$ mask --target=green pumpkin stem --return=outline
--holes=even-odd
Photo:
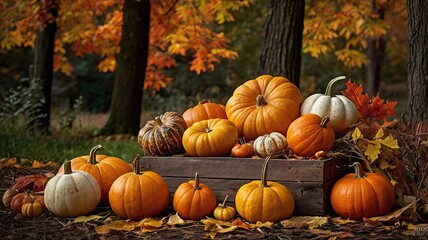
[[[198,105],[208,103],[210,103],[210,100],[206,99],[203,99],[199,101],[198,104]]]
[[[267,170],[268,164],[272,156],[273,155],[269,155],[265,160],[262,168],[261,177],[261,186],[264,187],[268,187],[267,180]]]
[[[323,128],[326,128],[327,124],[330,120],[330,118],[329,117],[325,117],[320,124]]]
[[[63,165],[64,174],[70,174],[72,173],[71,162],[70,160],[66,160]]]
[[[138,155],[133,159],[132,164],[133,165],[132,168],[134,173],[138,175],[139,173],[140,175],[140,169],[139,162],[141,158],[140,155]]]
[[[89,161],[87,161],[91,164],[97,164],[96,157],[97,151],[101,149],[102,149],[102,145],[99,144],[97,145],[91,149],[90,153],[89,154]]]
[[[332,89],[334,84],[339,81],[346,79],[346,77],[344,76],[340,76],[338,77],[337,77],[331,80],[328,84],[326,88],[326,90],[325,95],[328,96],[333,97]]]
[[[197,171],[195,174],[195,178],[194,189],[196,190],[200,190],[199,181],[199,176]]]
[[[225,197],[221,205],[221,208],[224,208],[222,209],[226,208],[226,204],[227,200],[229,197],[229,195],[227,194],[225,194]]]
[[[364,178],[368,176],[365,174],[361,164],[359,162],[355,162],[351,165],[354,167],[355,173],[355,178]]]
[[[267,103],[263,95],[258,95],[256,98],[256,107],[262,107],[266,105],[267,105]]]

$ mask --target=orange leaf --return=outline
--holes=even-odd
[[[245,230],[250,230],[250,226],[244,222],[243,222],[241,218],[237,217],[239,218],[237,218],[230,224],[233,226],[237,226],[238,228],[247,229]]]

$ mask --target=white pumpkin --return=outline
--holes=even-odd
[[[286,150],[288,147],[287,141],[286,137],[282,134],[278,132],[271,132],[273,133],[263,135],[258,137],[256,139],[253,144],[255,152],[261,157],[266,157],[282,150]]]
[[[100,187],[96,179],[89,173],[81,171],[71,171],[71,161],[66,161],[64,164],[64,172],[59,174],[58,174],[48,181],[44,191],[44,198],[45,204],[48,210],[57,216],[62,217],[74,217],[88,214],[96,208],[101,198],[101,192]]]
[[[301,106],[301,115],[312,113],[319,115],[321,118],[330,117],[330,123],[335,132],[336,133],[346,132],[349,128],[349,126],[357,122],[358,118],[357,109],[355,105],[351,100],[346,97],[342,95],[333,96],[332,92],[332,88],[335,83],[341,80],[345,80],[345,76],[341,76],[333,79],[328,83],[325,94],[317,93],[312,95],[305,99]]]

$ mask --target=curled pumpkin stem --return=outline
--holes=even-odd
[[[355,162],[351,165],[354,167],[355,173],[355,178],[364,178],[368,176],[365,174],[361,164],[359,162]]]
[[[270,156],[267,156],[265,160],[262,168],[261,177],[261,185],[262,187],[266,187],[268,186],[267,183],[267,170],[268,164],[272,156],[273,155],[268,155]]]
[[[334,84],[339,81],[346,79],[346,77],[344,76],[340,76],[338,77],[337,77],[331,80],[328,84],[326,88],[326,90],[325,95],[328,96],[332,97],[332,89]]]
[[[140,174],[140,169],[139,162],[141,158],[139,154],[133,159],[132,163],[133,167],[131,168],[133,168],[133,172],[136,174]]]
[[[89,163],[91,164],[95,164],[97,163],[96,159],[96,155],[98,151],[98,150],[102,149],[102,145],[99,144],[97,145],[91,149],[90,153],[89,154]]]
[[[224,208],[222,209],[226,208],[226,203],[229,197],[229,195],[227,194],[225,194],[225,197],[221,205],[221,208]]]
[[[330,119],[329,117],[325,117],[320,124],[323,128],[326,128],[327,123],[331,120]]]

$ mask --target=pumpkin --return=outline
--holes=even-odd
[[[323,119],[319,116],[315,114],[307,114],[300,117],[293,122],[288,129],[286,137],[290,148],[294,153],[300,156],[306,157],[310,157],[314,156],[317,152],[322,150],[326,152],[330,150],[334,144],[335,140],[335,133],[329,123],[329,120],[328,116]]]
[[[200,220],[212,214],[216,206],[216,197],[214,193],[210,187],[200,182],[198,173],[196,171],[195,175],[195,179],[183,183],[179,185],[174,194],[173,199],[173,207],[180,217],[187,220]]]
[[[273,154],[283,150],[286,150],[288,146],[286,137],[282,134],[278,132],[271,132],[273,133],[262,135],[264,136],[259,136],[254,142],[254,149],[257,154],[261,157],[266,157]]]
[[[100,187],[101,191],[101,196],[100,205],[108,205],[108,196],[109,190],[114,181],[121,175],[132,171],[132,167],[126,162],[120,158],[104,155],[97,155],[97,151],[103,147],[101,145],[97,145],[90,151],[89,155],[77,157],[71,160],[71,168],[74,170],[78,170],[87,172],[94,176],[98,183]],[[64,170],[62,166],[57,173],[62,173]]]
[[[252,223],[256,223],[257,221],[266,222],[266,221],[275,222],[289,218],[292,214],[294,210],[294,200],[293,196],[285,186],[276,182],[271,181],[267,181],[267,170],[269,161],[272,156],[268,156],[264,161],[262,169],[261,180],[256,180],[248,183],[240,187],[237,191],[235,201],[236,209],[240,216]]]
[[[12,199],[10,203],[10,206],[12,213],[20,213],[22,210],[22,206],[26,203],[34,202],[38,202],[42,203],[42,206],[45,206],[43,202],[44,202],[44,197],[40,195],[35,195],[30,191],[25,190],[24,192],[16,194]]]
[[[139,220],[150,217],[154,217],[162,213],[168,205],[170,194],[167,184],[161,175],[152,171],[146,171],[140,172],[139,162],[141,158],[138,156],[133,159],[133,172],[127,173],[117,178],[111,187],[109,194],[110,205],[114,213],[122,218],[126,219]]]
[[[71,161],[68,160],[63,163],[63,173],[59,173],[48,181],[44,191],[44,201],[48,210],[57,216],[62,217],[75,217],[91,213],[97,206],[101,198],[101,189],[96,179],[90,173],[82,171],[72,171],[72,166]]]
[[[9,189],[4,192],[2,200],[5,207],[10,208],[10,204],[13,197],[17,195],[19,192],[18,190],[14,188],[11,188]]]
[[[234,147],[232,148],[230,157],[240,157],[245,158],[250,157],[254,155],[254,148],[252,143],[249,143],[245,142],[245,138],[239,138],[239,143],[236,143]]]
[[[313,113],[318,115],[322,118],[329,117],[331,126],[337,134],[348,130],[349,126],[357,122],[358,118],[357,109],[355,105],[351,100],[346,97],[342,95],[337,95],[333,96],[332,88],[338,81],[346,79],[344,75],[333,79],[328,83],[325,94],[317,93],[312,95],[305,99],[301,106],[301,116],[309,113]]]
[[[246,82],[235,89],[232,96],[226,103],[226,112],[228,119],[236,125],[240,137],[244,137],[248,140],[254,140],[259,136],[273,132],[279,132],[285,135],[290,124],[295,119],[300,116],[300,105],[303,100],[300,90],[292,83],[287,79],[283,77],[273,77],[269,75],[263,75]]]
[[[43,213],[44,209],[43,205],[39,202],[27,202],[29,203],[25,203],[22,207],[22,211],[20,212],[24,215],[23,216],[30,218],[39,216]]]
[[[351,173],[338,180],[334,185],[331,192],[331,203],[334,210],[342,218],[358,220],[382,215],[388,213],[393,206],[395,199],[395,195],[393,186],[389,180],[381,174],[375,173],[364,173],[363,169],[360,163],[356,162],[352,164],[356,173]]]
[[[138,142],[147,154],[155,156],[163,156],[172,155],[183,151],[182,142],[182,137],[184,132],[187,128],[186,123],[182,116],[175,112],[166,112],[160,116],[156,116],[154,120],[149,120],[144,127],[140,129],[138,136]]]
[[[216,219],[223,221],[227,221],[231,219],[235,216],[236,212],[235,208],[231,206],[227,206],[226,204],[227,200],[229,197],[229,195],[225,194],[225,197],[222,203],[220,204],[214,209],[213,214]]]
[[[238,132],[235,126],[230,120],[217,118],[213,119],[203,120],[195,123],[184,132],[183,139],[183,144],[185,151],[191,156],[224,156],[229,155],[238,138]]]
[[[193,125],[193,123],[203,120],[218,118],[227,119],[227,116],[225,112],[225,106],[220,104],[213,103],[206,99],[202,99],[204,100],[199,101],[197,105],[193,107],[188,109],[183,113],[183,117],[186,122],[188,128],[189,127]]]

